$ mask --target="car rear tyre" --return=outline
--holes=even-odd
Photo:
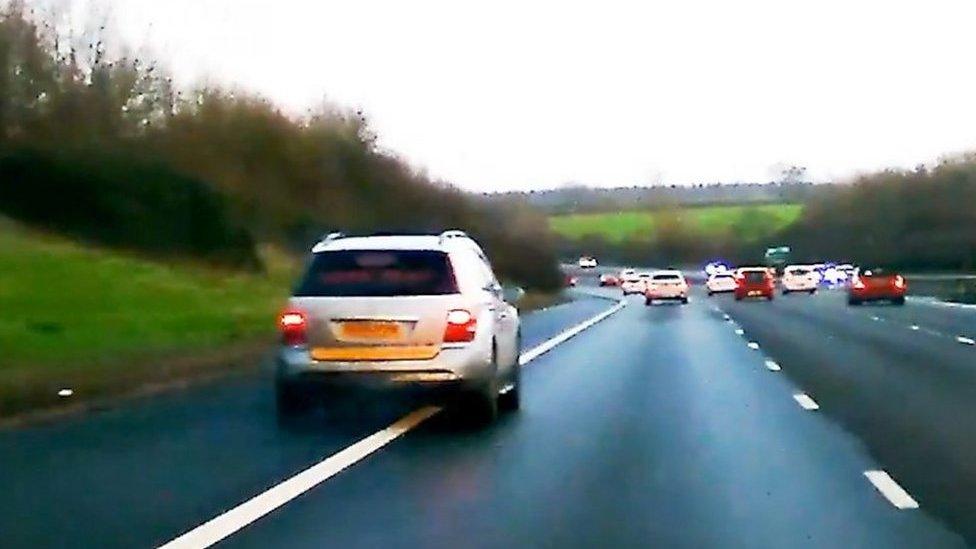
[[[905,297],[903,296],[901,297],[895,298],[892,302],[894,305],[901,306],[905,304]]]
[[[276,404],[276,411],[279,418],[291,418],[306,413],[312,408],[313,402],[310,394],[305,390],[291,383],[280,380],[276,382],[275,390]]]
[[[857,306],[861,305],[862,301],[854,298],[849,298],[848,301],[848,305],[853,306]]]
[[[689,302],[687,297],[682,297],[681,299],[681,303],[684,304],[688,304],[688,302]]]
[[[788,295],[790,292],[790,290],[784,288],[782,291],[782,295]]]
[[[649,298],[645,298],[645,306],[651,306],[653,301]]]
[[[512,367],[512,373],[509,380],[510,388],[507,392],[498,396],[498,404],[501,409],[508,411],[514,411],[520,409],[520,396],[521,366],[517,355],[515,361]],[[521,334],[519,334],[517,345],[517,354],[521,354]]]
[[[490,382],[488,386],[479,390],[473,390],[462,396],[462,402],[460,403],[459,410],[465,422],[474,427],[484,427],[494,422],[498,418],[499,402],[499,397],[496,382]]]

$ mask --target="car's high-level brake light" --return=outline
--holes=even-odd
[[[904,279],[901,275],[897,275],[894,279],[893,283],[895,287],[900,289],[905,287],[905,281]]]
[[[303,345],[307,343],[307,319],[306,315],[303,311],[295,309],[287,309],[279,315],[278,328],[281,333],[283,343],[287,345]]]
[[[852,287],[856,289],[863,289],[866,287],[864,282],[863,281],[860,277],[861,276],[855,276],[852,280]]]
[[[443,341],[448,343],[471,342],[475,336],[477,325],[477,320],[469,311],[458,309],[449,311],[447,317],[447,324],[445,330]]]

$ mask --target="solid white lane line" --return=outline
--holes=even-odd
[[[766,360],[765,363],[766,368],[770,370],[771,371],[780,371],[781,369],[780,365],[776,362],[772,360]]]
[[[521,354],[519,358],[520,365],[525,365],[547,352],[578,334],[622,309],[626,306],[626,302],[621,300],[613,307],[565,331],[528,351]]]
[[[169,542],[161,547],[166,549],[181,548],[206,548],[222,540],[371,454],[439,412],[441,407],[427,406],[411,412],[386,428],[367,437],[262,493]]]
[[[973,339],[968,337],[960,336],[956,336],[956,341],[963,344],[970,345],[976,345],[976,340]]]
[[[440,406],[425,406],[406,415],[384,429],[361,440],[250,499],[159,547],[166,549],[201,549],[210,547],[365,458],[443,410]],[[622,309],[627,303],[621,300],[613,307],[565,331],[520,355],[519,364],[525,365],[567,340]]]
[[[740,336],[744,334],[744,330],[740,328],[736,328],[738,329],[735,329],[735,334]]]
[[[755,350],[759,350],[760,347],[758,343],[756,342],[750,342],[746,345],[751,349]]]
[[[919,508],[918,502],[913,498],[886,472],[882,470],[864,471],[864,474],[880,493],[894,505],[897,509],[914,509]]]
[[[803,408],[806,410],[818,410],[819,406],[811,397],[804,393],[797,393],[793,395],[794,400]]]

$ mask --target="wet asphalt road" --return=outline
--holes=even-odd
[[[696,292],[690,305],[645,307],[635,296],[624,309],[533,362],[523,374],[523,409],[480,432],[457,426],[444,413],[222,542],[229,547],[525,546],[830,547],[954,547],[976,542],[976,435],[973,417],[976,375],[976,347],[956,342],[957,335],[976,337],[976,312],[914,301],[903,308],[879,306],[848,308],[837,292],[779,298],[771,302],[733,302],[729,296],[705,297]],[[0,519],[3,547],[141,547],[165,542],[392,422],[410,409],[409,403],[376,404],[312,416],[284,430],[274,420],[269,380],[245,378],[151,399],[136,405],[52,425],[0,433],[0,485],[6,489]],[[524,318],[525,344],[528,348],[613,305],[608,300],[584,299]],[[871,469],[886,469],[921,505],[920,509],[897,510],[862,475]],[[822,406],[818,411],[804,411],[791,396],[804,390]],[[783,367],[778,373],[765,368],[770,358]]]

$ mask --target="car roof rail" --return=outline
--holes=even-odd
[[[439,239],[442,240],[454,238],[469,238],[466,232],[460,230],[454,229],[449,230],[445,230],[439,235]]]

